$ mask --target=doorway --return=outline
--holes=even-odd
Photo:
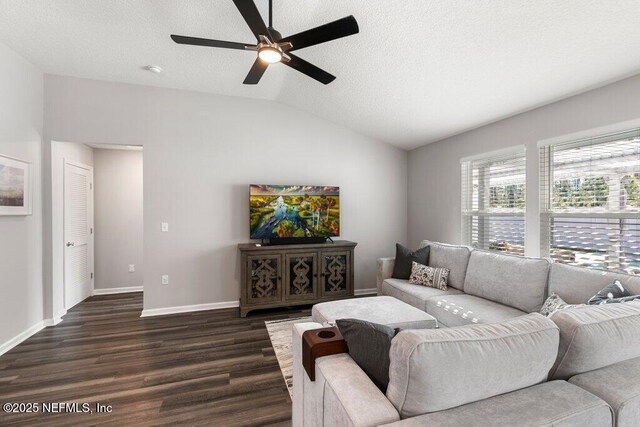
[[[51,235],[52,289],[51,299],[54,316],[58,320],[77,304],[95,295],[108,295],[143,291],[144,266],[143,259],[143,147],[105,144],[92,144],[52,141],[51,159],[52,189],[52,231]]]

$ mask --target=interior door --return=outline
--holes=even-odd
[[[64,270],[65,308],[69,309],[90,296],[93,288],[93,211],[92,206],[93,174],[91,168],[65,162],[64,177],[64,235],[65,239],[64,258]]]

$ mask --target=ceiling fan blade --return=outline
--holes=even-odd
[[[288,62],[282,61],[282,63],[314,79],[326,85],[332,82],[336,77],[314,65],[292,54],[287,54],[291,58]]]
[[[281,39],[280,43],[290,42],[294,46],[288,51],[293,51],[337,39],[359,33],[359,28],[356,20],[352,15],[333,22]]]
[[[243,84],[255,85],[259,82],[262,76],[266,70],[269,64],[267,62],[263,61],[258,58],[256,58],[255,62],[243,82]]]
[[[233,0],[238,9],[251,30],[255,36],[257,40],[260,40],[260,35],[265,35],[271,37],[270,33],[265,24],[253,0]]]
[[[186,36],[175,35],[171,35],[172,40],[177,43],[181,44],[203,46],[212,47],[233,49],[246,50],[255,50],[258,46],[248,44],[233,42],[199,38]]]

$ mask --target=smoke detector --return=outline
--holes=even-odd
[[[154,65],[149,65],[145,68],[149,71],[156,74],[161,74],[163,70],[160,66]]]

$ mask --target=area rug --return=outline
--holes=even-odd
[[[292,367],[293,363],[292,348],[292,325],[296,323],[312,322],[312,317],[301,317],[297,318],[271,321],[265,321],[266,326],[273,348],[290,395],[292,398]]]

